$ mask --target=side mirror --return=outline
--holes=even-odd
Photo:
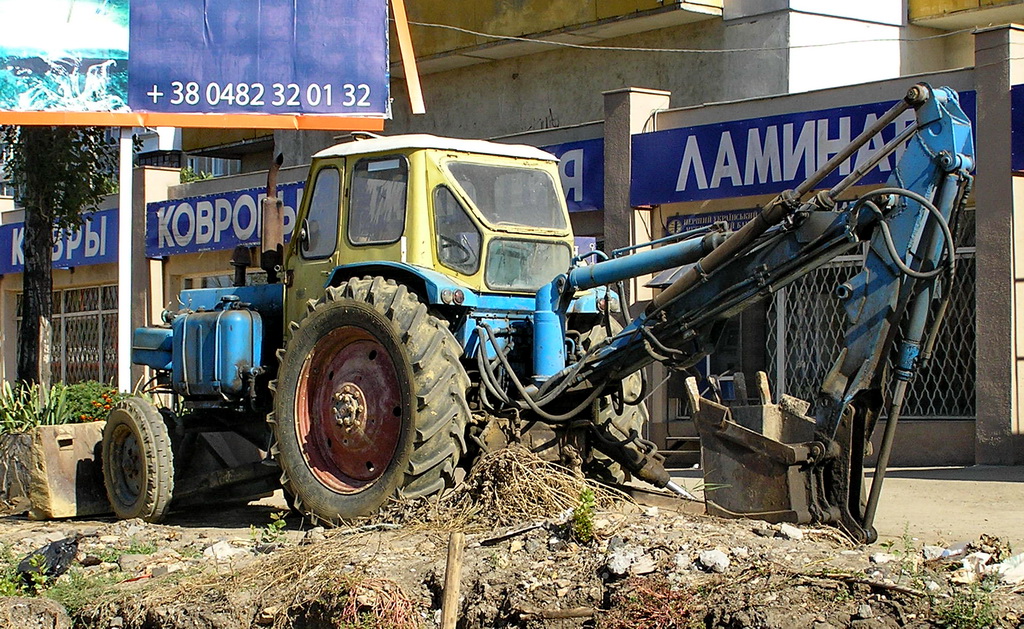
[[[308,219],[303,219],[302,223],[298,232],[297,235],[302,252],[308,252],[310,241],[310,227]]]

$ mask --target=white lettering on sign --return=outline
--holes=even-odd
[[[781,181],[781,155],[779,149],[778,129],[775,125],[767,127],[764,131],[764,139],[760,138],[757,127],[748,130],[745,172],[744,181],[762,183]]]
[[[583,166],[584,152],[582,148],[568,150],[561,155],[559,165],[559,172],[561,181],[567,200],[575,202],[583,201],[584,187],[584,170]]]
[[[705,146],[701,147],[701,140],[697,134],[687,135],[676,182],[676,191],[701,190],[782,182],[793,182],[808,177],[851,142],[853,124],[850,116],[833,119],[808,120],[801,123],[785,123],[781,125],[781,142],[779,125],[748,129],[746,139],[734,139],[731,130],[723,130],[717,137],[717,146],[704,135]],[[876,134],[868,143],[839,165],[838,172],[845,177],[855,166],[865,163],[885,144],[881,134]],[[910,111],[897,118],[895,124],[897,134],[914,123],[914,112]],[[878,169],[883,172],[891,171],[894,166],[892,155],[879,162]],[[864,116],[862,128],[868,128],[878,120],[877,114],[869,113]],[[709,171],[703,159],[713,152],[715,159]],[[904,144],[893,153],[897,162],[907,148]],[[736,148],[745,149],[742,158]]]
[[[213,204],[208,201],[200,201],[196,203],[196,244],[207,244],[212,240],[214,231],[214,211]]]
[[[807,121],[802,126],[798,136],[794,139],[794,124],[788,123],[783,125],[783,157],[782,155],[784,177],[787,181],[796,179],[800,163],[804,164],[803,178],[810,176],[815,170],[815,126],[815,121]]]
[[[692,135],[688,137],[684,150],[681,167],[677,181],[676,191],[686,191],[689,175],[692,169],[696,179],[697,187],[702,190],[707,189],[707,178],[705,172],[697,138],[696,136]]]
[[[236,237],[241,241],[245,241],[252,238],[258,225],[259,214],[256,201],[249,194],[243,194],[236,200],[233,216],[233,224]],[[242,225],[240,217],[242,208],[248,209],[248,217],[249,221],[248,225]]]
[[[218,198],[214,200],[215,216],[215,221],[214,242],[220,243],[221,239],[221,235],[231,224],[233,210],[231,202],[224,198]]]
[[[171,230],[177,243],[181,245],[192,241],[195,233],[195,214],[191,204],[184,202],[177,206],[173,214],[171,221]],[[182,233],[181,229],[183,222],[187,224],[187,230]]]
[[[51,250],[51,261],[62,267],[88,262],[94,258],[105,256],[107,252],[107,231],[108,215],[100,213],[87,218],[77,230],[53,230],[53,246]],[[25,230],[22,225],[12,229],[10,265],[15,268],[24,267],[24,239]]]
[[[24,239],[24,227],[20,228],[15,228],[13,231],[12,241],[11,262],[12,266],[18,267],[24,265],[24,255],[23,251]]]
[[[727,178],[731,180],[732,185],[743,185],[738,165],[735,148],[732,142],[732,137],[730,131],[726,131],[721,134],[718,151],[710,184],[712,188],[716,188],[720,186],[722,180]]]

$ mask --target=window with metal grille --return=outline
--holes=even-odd
[[[117,362],[117,301],[118,287],[113,285],[95,287],[55,290],[52,295],[53,303],[51,350],[52,378],[69,384],[90,380],[109,382],[116,378]],[[19,293],[16,297],[17,326],[20,332],[23,295]]]
[[[835,287],[850,279],[861,270],[861,256],[839,258],[828,265],[814,271],[780,291],[770,300],[767,315],[768,341],[766,345],[769,377],[777,396],[783,393],[810,401],[815,399],[822,379],[838,358],[846,329],[846,320],[840,300],[835,296]],[[904,419],[976,419],[975,390],[976,379],[974,210],[964,211],[961,222],[956,226],[957,254],[956,272],[951,287],[951,301],[935,342],[931,360],[911,381],[902,413]]]

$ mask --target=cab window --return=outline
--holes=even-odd
[[[340,204],[340,172],[335,167],[325,167],[317,173],[307,215],[303,227],[304,237],[301,242],[300,250],[303,257],[309,259],[326,258],[336,250]]]
[[[348,235],[350,242],[356,245],[371,244],[388,244],[398,241],[404,232],[408,181],[408,164],[403,156],[384,158],[365,159],[358,162],[353,171],[348,220]]]
[[[437,186],[433,196],[437,253],[440,263],[452,269],[468,275],[476,273],[479,268],[481,237],[480,233],[452,191],[445,186]]]

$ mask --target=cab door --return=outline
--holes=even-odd
[[[309,179],[309,188],[304,195],[293,236],[289,245],[284,265],[289,285],[286,291],[285,308],[285,321],[297,321],[305,316],[307,300],[321,298],[328,275],[338,265],[342,210],[343,188],[345,180],[345,159],[339,158],[316,163]]]

